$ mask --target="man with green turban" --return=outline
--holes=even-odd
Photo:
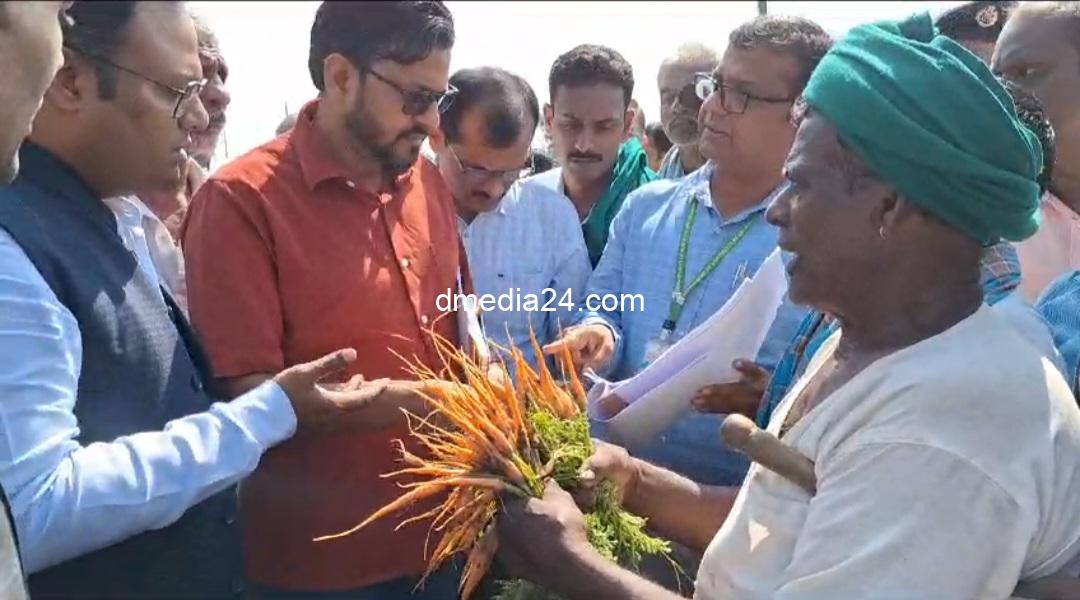
[[[806,104],[784,172],[791,185],[768,210],[768,220],[780,230],[779,245],[793,256],[788,265],[791,299],[834,315],[842,323],[777,409],[767,431],[807,460],[815,486],[802,485],[755,464],[740,489],[703,486],[628,456],[620,449],[602,444],[586,466],[586,481],[610,480],[620,488],[626,509],[646,517],[655,532],[688,545],[709,544],[697,576],[696,599],[1006,598],[1019,583],[1070,570],[1080,550],[1080,413],[1061,375],[996,312],[984,304],[979,281],[980,249],[998,239],[1022,240],[1037,228],[1039,144],[1019,120],[1009,95],[973,54],[935,32],[927,14],[855,28],[823,59],[805,89]],[[580,513],[568,494],[551,485],[543,499],[509,501],[499,521],[500,549],[513,573],[534,579],[568,599],[623,598],[668,600],[676,597],[602,559],[587,543]]]

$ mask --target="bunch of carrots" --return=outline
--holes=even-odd
[[[399,525],[431,519],[426,556],[433,536],[439,536],[421,583],[456,553],[468,555],[459,589],[461,600],[469,600],[489,570],[498,546],[495,523],[500,493],[540,498],[549,478],[571,490],[578,482],[580,471],[593,451],[584,410],[586,395],[567,352],[561,358],[564,383],[560,385],[542,360],[534,371],[516,346],[508,350],[517,375],[512,379],[505,366],[497,365],[497,376],[446,340],[436,336],[436,347],[445,366],[443,377],[428,367],[407,363],[417,379],[428,384],[427,400],[435,409],[425,417],[406,412],[410,434],[427,451],[423,457],[408,451],[400,439],[396,442],[404,468],[384,475],[389,478],[408,477],[410,482],[400,484],[405,493],[350,530],[315,539],[319,541],[350,535],[377,520],[397,514],[426,498],[446,493],[446,501],[428,512],[403,520]],[[606,502],[603,515],[587,515],[591,542],[615,561],[629,555],[632,563],[643,553],[669,554],[668,544],[643,533],[644,520],[625,513],[612,502]],[[537,357],[544,356],[534,336],[531,343]],[[530,596],[519,592],[514,597]]]

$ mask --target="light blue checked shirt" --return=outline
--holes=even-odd
[[[1054,342],[1064,361],[1064,374],[1075,395],[1080,396],[1080,271],[1073,271],[1058,278],[1042,293],[1036,304],[1036,308],[1049,325]]]
[[[616,349],[613,361],[603,374],[618,381],[632,376],[642,368],[647,343],[658,335],[668,312],[675,274],[679,242],[688,211],[699,205],[699,214],[690,235],[685,280],[691,281],[719,249],[732,239],[749,220],[755,224],[709,277],[690,293],[675,330],[676,340],[705,321],[726,303],[743,279],[752,275],[776,247],[778,232],[765,221],[765,211],[779,189],[749,209],[725,220],[712,204],[709,181],[715,168],[709,164],[681,180],[651,182],[629,195],[614,220],[605,252],[589,281],[589,294],[642,294],[645,309],[634,312],[582,312],[581,322],[603,322],[615,331]],[[650,448],[630,449],[637,456],[672,469],[701,482],[713,484],[734,484],[740,482],[747,466],[744,458],[724,448],[717,432],[723,416],[692,413],[678,422]],[[771,371],[807,312],[785,300],[757,358],[757,362]],[[596,435],[603,437],[603,424],[595,423]]]
[[[467,253],[476,293],[507,298],[502,307],[483,313],[485,335],[498,345],[508,349],[511,342],[523,351],[534,367],[537,363],[530,341],[530,323],[541,346],[556,339],[561,329],[571,323],[592,271],[576,210],[566,197],[526,178],[513,184],[495,209],[478,215],[468,224],[459,218],[459,231]],[[524,310],[524,304],[531,294],[538,302],[540,310]]]

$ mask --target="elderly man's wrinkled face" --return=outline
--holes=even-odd
[[[995,72],[1034,93],[1043,104],[1048,117],[1056,132],[1060,165],[1080,152],[1080,43],[1076,38],[1080,36],[1075,27],[1064,18],[1053,16],[1049,13],[1020,9],[1007,23],[998,42],[991,65]]]
[[[799,127],[784,169],[789,186],[767,210],[767,221],[779,229],[778,246],[788,253],[789,290],[791,301],[831,312],[853,300],[858,302],[875,269],[880,269],[880,249],[883,241],[879,233],[882,199],[888,196],[889,188],[871,178],[852,180],[851,170],[845,163],[846,152],[840,144],[836,129],[822,116],[810,112]]]
[[[674,145],[685,146],[697,143],[699,138],[697,118],[702,103],[694,93],[694,75],[699,72],[711,72],[717,67],[715,63],[696,65],[669,64],[662,66],[657,77],[661,104],[660,108],[661,120],[664,130]]]
[[[204,167],[208,167],[217,147],[218,142],[226,122],[226,110],[231,101],[231,97],[226,87],[229,71],[224,58],[218,48],[203,46],[198,50],[203,76],[208,81],[201,94],[200,98],[209,116],[209,124],[206,129],[193,135],[193,146],[192,157]]]

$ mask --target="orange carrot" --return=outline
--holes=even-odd
[[[489,569],[498,547],[498,539],[495,532],[495,525],[492,523],[473,546],[468,558],[459,587],[459,595],[462,600],[468,600],[478,586]]]

